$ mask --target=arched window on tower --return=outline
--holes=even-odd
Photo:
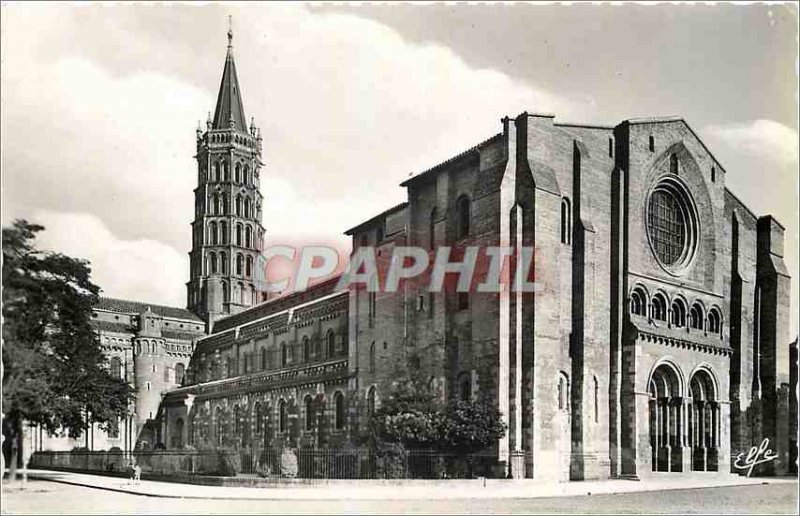
[[[247,256],[246,261],[245,272],[245,276],[247,277],[252,277],[253,260],[252,256]]]
[[[244,284],[241,282],[238,283],[239,297],[239,304],[240,304],[244,305],[246,300],[245,297],[246,297],[245,288]]]
[[[248,226],[245,227],[245,247],[250,248],[252,248],[252,227],[248,225]]]
[[[217,225],[214,221],[209,224],[208,239],[208,243],[214,245],[218,245],[218,240]]]
[[[571,235],[572,231],[571,224],[571,205],[570,201],[567,197],[563,197],[561,203],[561,243],[567,244],[571,244]]]
[[[175,367],[175,383],[179,385],[182,385],[185,373],[185,367],[183,363],[178,363]]]
[[[250,198],[248,197],[247,196],[244,200],[244,216],[247,218],[252,218],[252,202]]]
[[[465,238],[470,235],[471,212],[470,199],[466,196],[461,196],[456,203],[456,235],[457,239]]]
[[[221,252],[220,255],[220,270],[222,274],[227,274],[228,269],[228,265],[227,256],[225,252]]]
[[[236,246],[241,246],[242,244],[242,225],[241,223],[237,223],[235,231],[236,231],[235,242]]]
[[[220,243],[223,244],[227,244],[228,242],[228,228],[226,224],[222,222],[219,223],[220,237]]]
[[[235,212],[236,216],[242,216],[242,199],[241,195],[237,195],[235,201]]]
[[[245,164],[244,167],[244,175],[245,181],[248,185],[252,185],[252,175],[251,177],[249,166]]]
[[[230,175],[229,166],[227,162],[223,162],[223,169],[224,181],[229,183],[230,179]]]
[[[227,194],[228,193],[223,193],[222,196],[222,213],[225,214],[229,214],[229,198]]]
[[[235,182],[237,183],[241,183],[241,165],[238,163],[236,163],[235,168]]]
[[[220,180],[220,166],[219,162],[215,162],[213,165],[213,181],[215,182],[219,182]]]
[[[216,253],[212,252],[209,255],[209,270],[211,274],[216,274],[218,269],[217,264],[217,257]]]
[[[237,276],[241,276],[243,272],[243,257],[241,253],[237,253],[236,258],[235,272]]]

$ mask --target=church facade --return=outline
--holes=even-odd
[[[215,213],[195,220],[195,238],[206,238],[193,252],[192,278],[205,278],[205,287],[190,282],[189,306],[205,303],[198,313],[234,313],[221,307],[237,305],[238,313],[219,319],[195,347],[187,385],[166,394],[158,418],[164,441],[240,446],[288,441],[297,446],[333,446],[355,438],[398,379],[419,371],[441,398],[483,399],[497,404],[509,429],[495,451],[515,477],[572,479],[641,476],[655,472],[730,471],[733,456],[777,432],[777,348],[788,341],[789,278],[783,260],[783,228],[773,217],[754,215],[725,185],[727,172],[685,121],[679,118],[636,119],[606,126],[559,123],[552,114],[526,114],[503,119],[497,135],[404,182],[408,200],[347,231],[355,250],[367,245],[386,258],[399,246],[417,246],[434,252],[441,247],[532,246],[537,292],[429,292],[425,281],[408,282],[401,291],[335,290],[336,277],[310,289],[246,308],[262,298],[249,293],[250,266],[239,267],[237,255],[252,256],[249,242],[216,252]],[[218,157],[223,171],[234,166],[243,151],[244,167],[259,172],[257,131],[239,124],[244,115],[234,72],[232,82],[223,78],[214,120],[198,138],[198,212],[211,205]],[[262,199],[246,181],[228,194],[245,196],[258,206]],[[252,231],[260,244],[264,232],[256,222]],[[224,222],[228,232],[236,231],[236,217]],[[783,458],[773,464],[776,471],[787,467]],[[234,62],[230,50],[225,75]],[[230,263],[214,265],[221,255]]]
[[[789,277],[783,259],[783,226],[772,217],[753,214],[726,186],[727,171],[682,118],[631,119],[609,126],[560,123],[552,114],[525,113],[503,118],[492,137],[402,183],[408,199],[347,231],[354,249],[373,247],[380,260],[388,260],[397,247],[415,246],[435,255],[436,249],[503,246],[533,248],[536,291],[458,292],[452,286],[430,293],[425,278],[405,283],[397,292],[339,288],[336,276],[305,290],[268,299],[255,280],[259,253],[269,242],[261,223],[261,134],[252,121],[247,125],[229,35],[229,44],[214,117],[197,134],[197,182],[185,321],[195,326],[182,336],[180,360],[190,357],[182,383],[157,385],[164,391],[157,408],[137,406],[137,419],[145,418],[153,433],[139,439],[174,449],[197,447],[339,446],[357,441],[372,414],[402,377],[419,373],[440,399],[473,399],[496,403],[509,430],[493,451],[514,478],[569,479],[644,477],[658,472],[731,471],[736,455],[767,437],[774,442],[778,433],[778,348],[789,342]],[[789,464],[785,452],[764,471],[784,472]],[[144,359],[134,351],[133,364]]]

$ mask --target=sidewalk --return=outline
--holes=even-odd
[[[398,480],[394,481],[346,480],[332,481],[322,485],[308,485],[253,487],[237,487],[207,486],[143,480],[137,485],[130,484],[127,479],[77,473],[42,470],[29,470],[28,478],[65,483],[124,493],[166,498],[264,500],[324,500],[357,499],[361,500],[507,498],[535,498],[685,489],[769,483],[797,483],[797,478],[747,478],[734,475],[716,474],[696,474],[684,476],[669,474],[641,481],[621,480],[603,480],[557,483],[532,480],[510,480],[490,479],[434,481],[430,480]]]

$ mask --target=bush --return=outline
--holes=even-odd
[[[375,447],[374,451],[375,455],[376,471],[378,478],[391,479],[405,478],[407,471],[408,453],[402,444],[379,442]]]
[[[296,454],[291,448],[285,447],[280,456],[280,471],[281,477],[290,478],[295,478],[298,473],[298,463]]]

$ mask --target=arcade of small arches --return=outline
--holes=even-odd
[[[717,378],[709,367],[704,366],[696,369],[686,385],[683,374],[679,366],[669,361],[662,361],[653,369],[648,383],[649,405],[649,431],[653,471],[679,472],[684,468],[684,450],[688,450],[691,471],[717,471],[720,456],[721,410]]]
[[[241,356],[241,360],[234,356],[228,356],[223,359],[216,354],[212,357],[200,356],[199,370],[205,372],[201,381],[210,381],[242,375],[273,370],[305,364],[311,364],[339,358],[347,358],[349,350],[346,338],[337,338],[337,334],[332,330],[328,330],[322,338],[312,338],[306,335],[297,343],[282,341],[275,347],[264,345],[250,353],[245,353]]]
[[[722,335],[722,319],[721,310],[715,304],[706,309],[703,303],[697,300],[689,304],[683,296],[677,295],[671,298],[665,293],[657,290],[651,297],[643,286],[637,285],[632,289],[629,299],[629,308],[631,316],[646,317],[653,321],[666,323],[671,328],[684,328],[688,331],[697,330],[707,334]]]
[[[215,192],[208,196],[206,215],[218,215],[222,216],[233,215],[240,217],[249,219],[260,218],[261,204],[247,195],[237,194],[233,199],[232,204],[229,195],[225,192]],[[209,238],[213,238],[213,235],[209,234]],[[200,206],[198,204],[198,212]]]
[[[255,141],[251,138],[223,132],[224,133],[208,133],[207,136],[209,143],[234,143],[245,146],[249,148],[255,148],[256,146]]]
[[[247,163],[236,162],[233,167],[233,183],[238,184],[242,184],[250,186],[256,186],[255,182],[258,177],[258,171],[256,167],[252,169]],[[211,183],[231,182],[231,178],[230,167],[227,161],[222,160],[213,162],[207,176],[207,181]]]
[[[175,419],[167,430],[169,437],[167,441],[169,448],[179,449],[187,445],[203,447],[208,446],[229,446],[237,448],[264,448],[285,443],[297,446],[323,447],[328,444],[331,437],[346,434],[348,427],[348,401],[344,390],[338,388],[329,395],[323,392],[307,392],[297,397],[293,394],[274,393],[249,395],[237,399],[217,400],[202,404],[189,414],[189,428],[182,417]]]

